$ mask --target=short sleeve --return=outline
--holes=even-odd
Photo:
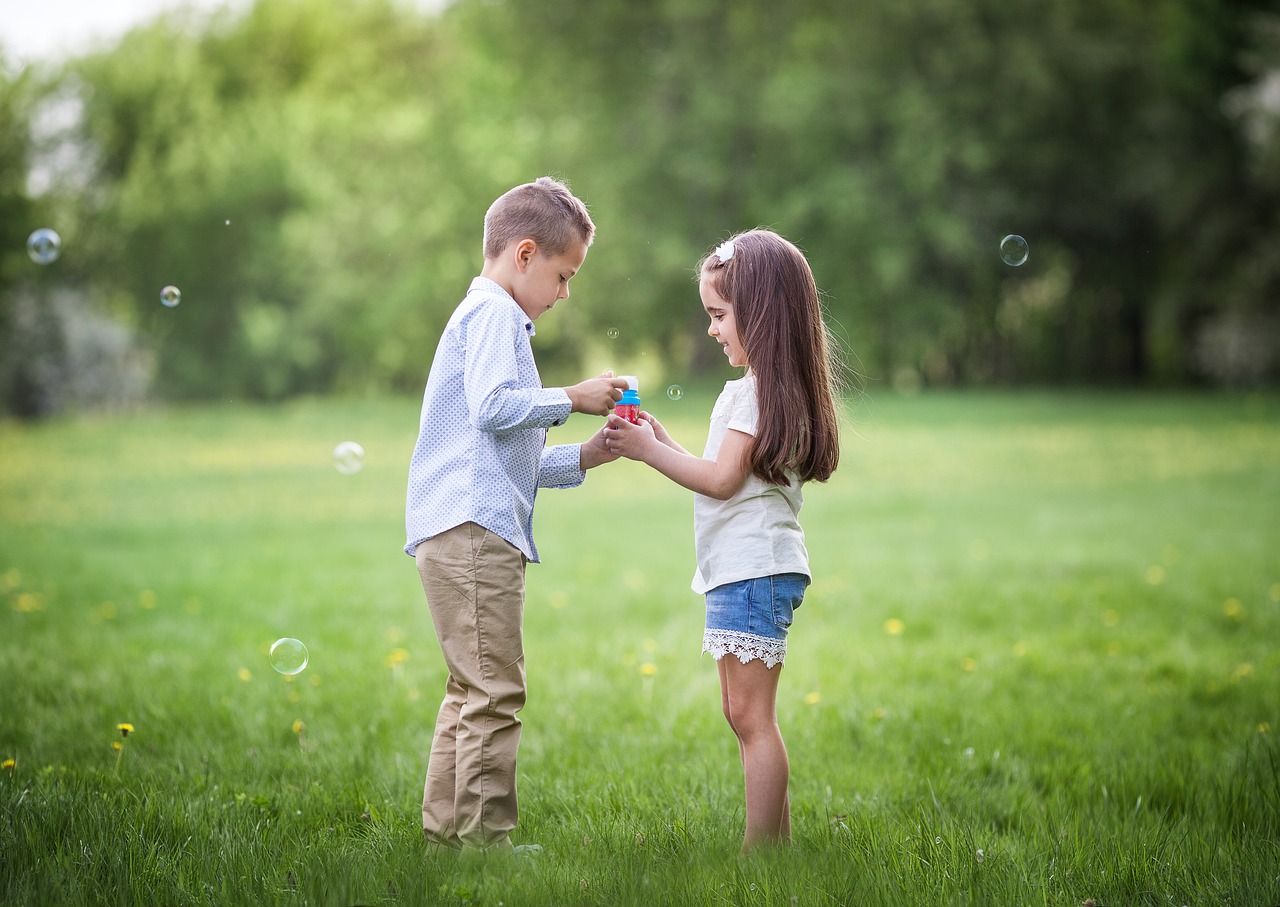
[[[758,415],[758,408],[755,383],[754,378],[746,378],[741,382],[731,410],[727,428],[748,434],[754,437],[757,431]]]

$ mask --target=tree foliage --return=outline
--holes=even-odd
[[[74,143],[85,177],[31,199],[15,187],[30,158],[26,129],[37,93],[11,80],[0,89],[0,198],[6,242],[0,273],[7,300],[28,280],[13,252],[29,209],[58,217],[76,247],[57,279],[80,286],[156,351],[158,389],[169,396],[258,396],[420,386],[440,327],[480,263],[480,218],[489,201],[509,186],[549,172],[566,178],[591,206],[601,232],[566,312],[540,326],[540,354],[552,376],[574,374],[608,352],[605,327],[623,325],[619,346],[650,351],[673,374],[708,367],[691,267],[706,250],[733,231],[768,224],[808,252],[834,322],[869,377],[900,384],[1167,383],[1268,380],[1280,369],[1280,16],[1261,0],[965,0],[854,4],[826,0],[669,0],[567,4],[559,0],[460,0],[433,14],[384,0],[329,5],[315,0],[259,0],[246,14],[163,18],[129,34],[113,49],[73,61],[42,88],[47,97],[76,96],[84,112]],[[1032,256],[1021,268],[1001,263],[996,247],[1007,232],[1027,236]],[[165,284],[183,289],[179,310],[157,304]]]

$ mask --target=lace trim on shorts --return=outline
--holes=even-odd
[[[744,665],[753,659],[759,659],[765,662],[765,667],[770,669],[784,660],[787,644],[786,639],[774,639],[736,631],[713,629],[705,629],[702,652],[711,654],[716,661],[726,655],[735,655]]]

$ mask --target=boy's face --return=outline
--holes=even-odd
[[[699,281],[699,290],[704,308],[710,320],[708,334],[721,345],[731,365],[738,367],[746,367],[748,363],[746,352],[741,340],[736,322],[734,306],[718,294],[709,278],[704,274]]]
[[[568,283],[580,269],[587,255],[587,246],[582,243],[573,244],[560,255],[550,256],[531,240],[521,240],[516,249],[517,269],[512,279],[511,294],[531,321],[535,321],[544,313],[550,310],[558,301],[570,297]]]

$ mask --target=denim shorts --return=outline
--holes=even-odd
[[[703,643],[703,653],[709,653],[717,660],[726,655],[734,655],[744,664],[757,658],[765,662],[766,668],[771,668],[785,660],[787,634],[793,620],[794,610],[800,606],[809,580],[805,575],[790,573],[749,579],[716,587],[706,592],[706,627]]]

